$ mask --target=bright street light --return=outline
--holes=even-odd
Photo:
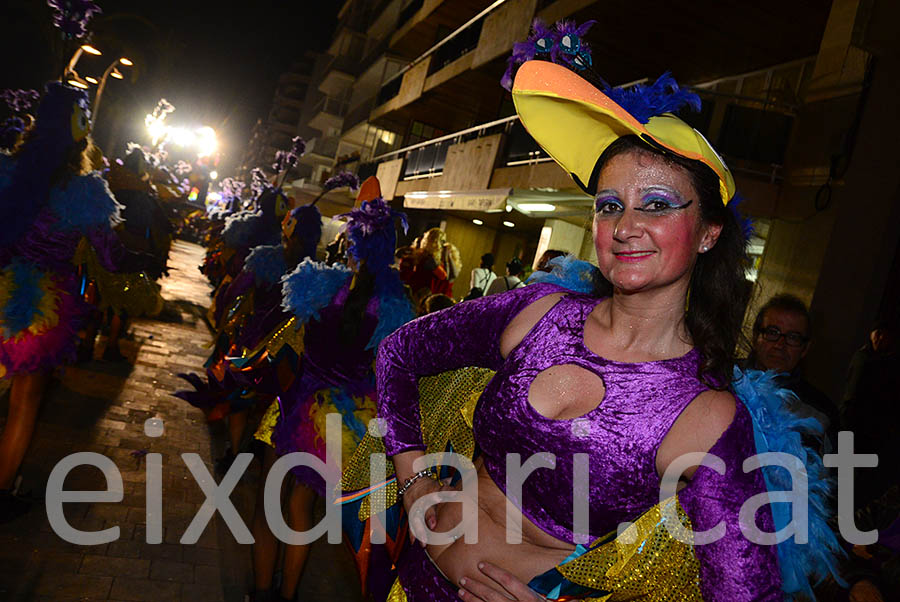
[[[113,78],[120,79],[120,80],[124,78],[124,76],[118,71],[119,70],[114,68],[110,74]]]
[[[98,56],[102,55],[102,52],[94,47],[88,44],[84,44],[79,49],[83,51],[93,55]]]
[[[129,66],[133,66],[133,62],[129,59],[125,57],[120,57],[119,61],[122,65]]]
[[[503,225],[507,227],[511,228],[515,227],[515,224],[513,222],[507,221],[503,221]]]
[[[482,220],[475,218],[477,219],[472,219],[472,221],[475,225],[479,226],[483,225],[484,222]]]
[[[83,79],[88,82],[95,85],[99,83],[99,81],[95,78],[91,76],[87,76]]]
[[[75,79],[75,77],[70,77],[67,81],[68,84],[75,87],[83,89],[88,89],[89,87],[87,84],[79,79]]]

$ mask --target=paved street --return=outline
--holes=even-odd
[[[20,490],[43,496],[49,474],[57,462],[73,452],[96,452],[110,458],[120,470],[124,485],[124,499],[119,503],[66,503],[65,517],[74,528],[92,532],[118,525],[121,534],[115,542],[85,547],[64,541],[52,530],[43,504],[37,503],[27,515],[0,527],[0,600],[140,600],[241,601],[252,582],[249,545],[239,545],[217,513],[195,545],[181,545],[179,540],[205,498],[179,454],[197,452],[212,473],[212,459],[221,456],[226,438],[223,424],[207,424],[202,413],[169,394],[187,384],[176,377],[179,372],[201,371],[211,337],[202,317],[209,301],[209,285],[197,269],[204,249],[191,243],[175,242],[170,261],[170,275],[162,282],[166,308],[158,319],[133,321],[121,346],[130,364],[95,361],[65,368],[51,384],[43,405],[34,441],[22,469],[24,481]],[[357,579],[346,549],[320,541],[315,545],[298,594],[298,600],[346,602],[359,600]],[[163,454],[163,544],[147,544],[145,540],[145,452]],[[257,479],[255,462],[230,498],[249,527]],[[106,482],[99,469],[83,465],[70,471],[64,483],[67,490],[105,490]],[[151,417],[164,420],[164,435],[156,439],[144,435],[144,422]],[[0,421],[6,418],[7,396],[0,396]],[[94,357],[101,356],[105,340],[99,339]]]

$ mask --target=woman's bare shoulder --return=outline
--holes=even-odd
[[[500,346],[501,355],[505,358],[524,338],[527,334],[538,322],[566,293],[562,292],[557,292],[540,297],[522,309],[512,320],[501,335]]]

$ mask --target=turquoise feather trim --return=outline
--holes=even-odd
[[[298,320],[297,327],[306,323],[311,319],[319,319],[319,310],[327,306],[340,289],[349,281],[354,273],[344,265],[337,265],[331,266],[306,258],[291,272],[282,278],[282,307],[293,314]]]
[[[87,175],[72,178],[65,187],[55,187],[50,191],[49,206],[58,219],[54,227],[58,230],[72,230],[83,231],[98,226],[111,226],[122,222],[120,212],[123,208],[115,199],[106,182],[99,173],[95,171]]]
[[[834,486],[817,452],[803,445],[802,433],[822,433],[822,425],[815,418],[799,418],[789,411],[788,404],[794,395],[790,390],[778,386],[775,381],[776,373],[753,370],[742,371],[735,367],[733,385],[734,391],[748,409],[752,417],[757,453],[778,452],[791,454],[803,461],[808,477],[808,544],[797,544],[793,536],[777,546],[783,591],[790,595],[801,593],[815,600],[809,578],[816,578],[816,585],[830,574],[842,585],[844,581],[838,576],[837,555],[844,555],[837,538],[826,522],[829,516],[828,503]],[[769,466],[762,469],[768,491],[789,491],[792,487],[791,478],[786,469],[775,466]],[[791,504],[784,502],[770,503],[776,531],[784,528],[791,521]]]
[[[15,258],[5,269],[13,273],[13,284],[11,294],[5,305],[0,308],[0,333],[7,339],[11,339],[31,326],[36,316],[43,313],[38,309],[44,293],[40,285],[43,273],[32,265]]]
[[[283,249],[281,245],[260,245],[252,249],[245,261],[244,268],[253,274],[257,285],[271,285],[279,282],[287,270]]]
[[[557,257],[549,261],[548,265],[552,267],[552,272],[535,271],[528,279],[528,284],[537,283],[548,283],[558,285],[578,293],[592,293],[594,289],[594,274],[597,268],[588,262],[581,260],[570,254],[564,257]]]
[[[404,293],[398,278],[399,293],[378,295],[379,303],[377,309],[378,322],[375,330],[365,349],[376,349],[381,341],[401,326],[412,320],[416,317],[410,302]]]

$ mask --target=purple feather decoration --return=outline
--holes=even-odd
[[[647,123],[651,117],[667,113],[676,113],[684,107],[689,106],[696,111],[700,111],[701,105],[699,96],[690,90],[681,88],[668,71],[650,86],[636,85],[626,89],[620,88],[606,88],[603,92],[632,115],[636,119],[642,123]]]
[[[338,188],[347,187],[353,190],[357,190],[359,187],[359,179],[357,175],[346,171],[331,177],[325,182],[323,187],[324,191],[330,191]]]
[[[65,37],[79,39],[85,36],[87,32],[87,26],[93,15],[102,13],[100,7],[94,2],[90,0],[48,0],[47,4],[53,9],[53,24],[62,31]]]
[[[38,91],[31,89],[27,90],[21,89],[5,89],[0,95],[0,99],[4,100],[11,111],[15,113],[23,113],[27,112],[38,102],[40,95]]]
[[[0,126],[0,149],[6,150],[10,150],[15,146],[25,129],[25,123],[23,119],[14,116],[4,120]]]
[[[287,157],[288,153],[284,151],[280,150],[276,152],[275,157],[274,163],[272,164],[272,168],[276,174],[280,174],[285,169],[287,161]]]
[[[736,193],[727,205],[727,209],[732,212],[738,225],[739,225],[744,241],[749,241],[755,231],[753,220],[741,212],[740,206],[746,199],[741,195]]]
[[[396,211],[380,196],[370,201],[363,201],[359,207],[337,217],[348,217],[349,221],[345,227],[349,242],[349,253],[358,262],[366,262],[368,269],[375,273],[388,268],[393,262],[393,255],[396,244],[396,234],[394,229],[393,220],[398,217],[405,233],[409,229],[405,213]]]
[[[302,137],[298,136],[292,139],[292,147],[286,158],[286,163],[289,168],[295,167],[300,157],[305,154],[306,144],[305,140]]]
[[[535,19],[532,24],[532,32],[526,40],[514,44],[512,54],[507,60],[508,66],[501,80],[501,85],[511,92],[513,74],[518,65],[538,57],[544,58],[549,57],[552,50],[558,42],[558,33],[553,29],[549,28],[539,19]]]
[[[551,50],[550,56],[552,61],[580,71],[591,66],[592,62],[590,47],[582,38],[597,21],[591,20],[579,26],[574,21],[562,20],[555,25],[556,35],[556,43]]]

